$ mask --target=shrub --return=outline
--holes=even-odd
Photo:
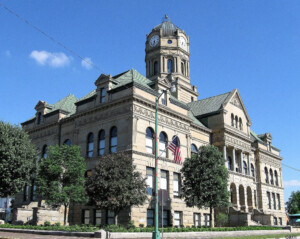
[[[127,226],[127,229],[134,229],[137,227],[134,225],[134,221],[132,220],[130,220]]]
[[[228,215],[224,213],[219,213],[216,217],[216,226],[219,227],[223,227],[228,225]]]
[[[142,228],[144,227],[144,224],[139,224],[139,227]]]
[[[51,225],[50,221],[45,221],[44,224],[45,227],[50,226],[51,226]]]

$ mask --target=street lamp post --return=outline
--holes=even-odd
[[[152,239],[160,239],[160,232],[158,229],[158,211],[159,213],[158,206],[158,176],[157,178],[158,172],[158,143],[157,139],[158,127],[158,105],[160,97],[165,93],[167,92],[165,91],[163,91],[160,95],[156,97],[155,104],[155,229],[152,235]],[[172,84],[170,90],[171,92],[175,92],[176,90],[176,88],[174,84]]]

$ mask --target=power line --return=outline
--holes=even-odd
[[[300,170],[296,168],[290,166],[283,163],[280,163],[284,166],[287,167],[296,171],[300,172]]]
[[[15,16],[19,19],[24,22],[28,25],[33,28],[37,31],[42,34],[49,39],[58,45],[62,47],[73,55],[77,57],[97,70],[101,73],[104,73],[98,66],[91,62],[87,60],[83,57],[57,40],[33,24],[18,14],[1,3],[0,2],[0,6],[11,14]]]

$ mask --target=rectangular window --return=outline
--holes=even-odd
[[[268,206],[269,209],[271,209],[271,199],[270,192],[267,192]]]
[[[279,218],[279,225],[282,225],[282,218]]]
[[[82,210],[82,223],[88,225],[86,224],[90,224],[90,210],[89,209],[86,209]]]
[[[95,209],[94,212],[94,224],[97,225],[101,225],[102,223],[102,211],[98,209]]]
[[[195,227],[199,227],[201,225],[200,222],[200,213],[194,213],[194,225]]]
[[[100,91],[100,103],[104,103],[105,102],[106,94],[106,88],[101,88]]]
[[[277,217],[274,217],[274,221],[273,219],[274,223],[274,225],[275,225],[279,224],[277,222]]]
[[[147,181],[146,179],[147,187],[148,196],[149,195],[153,196],[151,195],[153,195],[153,191],[154,177],[154,168],[147,167],[146,170]]]
[[[154,146],[153,148],[154,143],[154,139],[149,137],[146,137],[146,149],[147,153],[152,154],[154,153]]]
[[[174,214],[174,225],[178,227],[180,227],[182,224],[182,212],[178,211],[175,211]]]
[[[169,220],[170,216],[168,215],[170,215],[170,211],[168,210],[164,210],[163,213],[163,225],[164,227],[168,227],[170,225]]]
[[[281,194],[277,194],[277,198],[278,210],[281,210],[280,195]]]
[[[36,185],[34,184],[32,184],[31,193],[31,201],[35,201],[36,199]]]
[[[254,191],[254,202],[256,208],[257,206],[257,193],[255,189]]]
[[[164,91],[161,96],[161,104],[166,105],[167,105],[166,97],[166,93]]]
[[[153,226],[154,224],[154,210],[152,209],[148,209],[147,212],[147,226]]]
[[[277,210],[276,209],[276,202],[275,193],[272,193],[273,207],[273,209]]]
[[[161,156],[162,157],[166,158],[167,156],[166,152],[167,148],[166,142],[159,141],[159,149]]]
[[[29,186],[27,185],[25,185],[24,190],[23,200],[26,201],[30,200],[29,199]]]
[[[168,171],[162,170],[161,171],[161,176],[160,187],[163,191],[164,190],[168,191]]]
[[[114,211],[108,210],[107,213],[107,223],[108,225],[112,225],[115,224],[115,215]]]
[[[180,195],[180,180],[181,178],[179,173],[173,173],[173,196],[175,197],[179,197]]]
[[[206,226],[210,226],[210,214],[204,214],[204,225]]]

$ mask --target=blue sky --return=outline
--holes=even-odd
[[[174,24],[185,30],[190,37],[190,71],[192,83],[198,86],[199,99],[223,93],[238,88],[252,122],[252,130],[258,133],[272,132],[273,145],[281,149],[285,164],[300,169],[298,158],[300,124],[296,121],[300,116],[299,110],[300,42],[300,1],[229,0],[183,1],[144,0],[84,1],[56,0],[32,1],[0,0],[5,5],[62,43],[99,67],[101,72],[83,64],[81,60],[0,7],[0,78],[1,82],[0,93],[0,120],[18,124],[32,117],[35,113],[34,107],[39,100],[44,100],[51,104],[71,93],[79,98],[95,88],[94,82],[102,72],[114,75],[133,68],[145,75],[145,45],[146,35],[154,27],[160,23],[164,14],[168,14]],[[285,201],[292,191],[300,189],[300,173],[283,166],[283,173],[285,184]]]

